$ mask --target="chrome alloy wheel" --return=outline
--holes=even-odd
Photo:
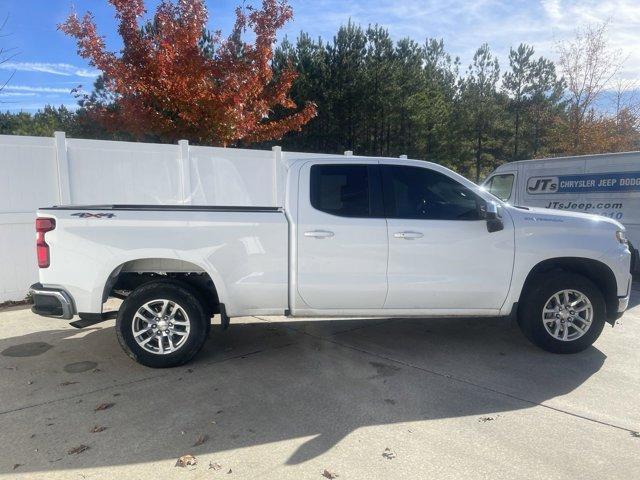
[[[545,329],[553,338],[563,341],[573,341],[583,336],[589,329],[593,320],[594,309],[588,297],[577,290],[567,289],[558,292],[551,296],[545,304],[542,314],[542,319]]]
[[[151,353],[164,355],[172,353],[179,349],[188,338],[190,330],[190,322],[186,311],[174,301],[165,299],[156,299],[148,302],[138,309],[132,323],[132,331],[135,341],[145,350]]]

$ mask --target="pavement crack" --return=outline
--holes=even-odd
[[[316,335],[288,325],[281,325],[283,327],[321,341],[328,342],[340,347],[348,349],[370,356],[420,371],[479,389],[534,406],[538,406],[552,411],[604,426],[627,432],[632,435],[637,434],[636,430],[612,423],[604,421],[557,407],[552,406],[531,400],[506,392],[460,377],[447,373],[429,369],[406,361],[396,359],[392,357],[343,343],[328,336],[324,336]],[[269,323],[274,323],[270,319],[254,316],[253,318]],[[350,330],[346,330],[338,333],[344,333]]]

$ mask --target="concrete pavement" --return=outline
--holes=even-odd
[[[276,479],[336,478],[567,479],[635,478],[640,476],[640,293],[634,290],[632,308],[612,330],[608,325],[595,346],[577,355],[556,356],[534,348],[506,319],[311,320],[295,321],[278,318],[236,318],[227,332],[215,325],[204,350],[190,365],[170,370],[153,370],[135,364],[119,349],[112,321],[79,331],[62,321],[37,317],[22,307],[0,312],[0,477],[28,479],[257,478]],[[177,458],[190,453],[198,459],[195,467],[175,467]]]

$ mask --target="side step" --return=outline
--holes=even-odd
[[[99,313],[80,313],[79,315],[80,319],[70,323],[70,325],[78,329],[83,328],[97,324],[107,320],[113,319],[117,317],[118,311],[109,311],[111,312]]]

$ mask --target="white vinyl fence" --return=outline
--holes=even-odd
[[[257,150],[191,146],[185,140],[174,145],[91,140],[65,138],[64,132],[56,132],[53,138],[0,135],[0,301],[23,299],[29,286],[37,281],[34,220],[37,208],[54,205],[109,204],[175,204],[280,206],[283,200],[283,171],[281,158],[327,157],[331,155],[282,152],[278,146],[270,150]]]

